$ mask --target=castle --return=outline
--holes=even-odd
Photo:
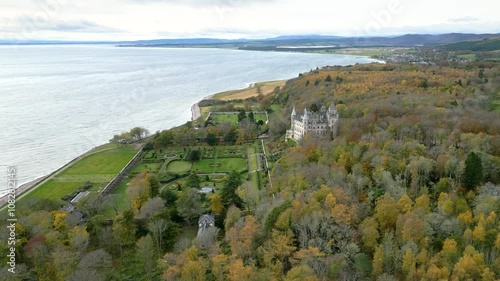
[[[318,136],[326,136],[329,134],[335,135],[338,128],[339,115],[334,104],[332,104],[328,109],[323,105],[319,112],[308,112],[306,107],[304,110],[304,114],[300,115],[297,114],[294,105],[291,117],[291,129],[286,131],[286,138],[290,138],[297,141],[303,138],[306,134],[310,133],[314,134]]]

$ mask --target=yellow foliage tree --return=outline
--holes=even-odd
[[[205,277],[206,270],[204,267],[204,263],[199,260],[197,261],[189,260],[182,266],[181,273],[181,279],[184,281],[203,281]]]
[[[238,258],[232,261],[229,266],[229,271],[228,280],[233,281],[247,281],[251,280],[251,275],[253,271],[251,267],[250,266],[246,266],[244,265],[242,260]]]
[[[378,245],[377,240],[379,239],[380,235],[378,229],[378,224],[376,220],[372,217],[367,217],[361,224],[360,228],[362,236],[362,240],[364,244],[364,246],[373,251],[376,247]]]
[[[458,218],[459,221],[466,225],[468,225],[472,224],[473,220],[473,216],[471,211],[469,210],[463,213],[460,213],[457,218]]]
[[[405,193],[400,198],[397,203],[398,211],[403,214],[411,210],[413,202],[412,201],[410,197]]]
[[[54,229],[62,233],[66,233],[69,227],[68,226],[66,222],[66,219],[68,215],[68,213],[64,211],[55,211],[53,214],[53,225]]]
[[[430,211],[430,201],[429,197],[425,194],[423,194],[415,199],[414,209],[422,208],[426,213],[429,213]]]
[[[213,256],[211,260],[212,262],[212,267],[211,269],[216,281],[222,281],[226,280],[227,270],[226,266],[228,262],[228,258],[226,255],[222,254],[218,254],[218,255]]]
[[[373,267],[372,271],[372,275],[376,280],[376,277],[383,273],[384,255],[383,245],[379,245],[376,249],[373,257],[373,261],[372,265]]]
[[[469,244],[464,251],[463,256],[459,258],[458,262],[454,266],[452,277],[458,278],[460,280],[479,280],[483,271],[485,267],[484,254],[480,253],[471,246]]]
[[[482,224],[478,224],[474,229],[472,233],[472,237],[473,241],[480,242],[484,242],[486,237],[486,232],[484,227]]]
[[[398,213],[398,209],[393,197],[386,193],[382,197],[378,199],[375,208],[375,212],[374,216],[378,221],[382,230],[386,230],[386,229],[394,227],[396,222]]]
[[[213,213],[218,214],[220,214],[224,209],[224,205],[223,207],[221,199],[219,195],[215,194],[216,195],[211,196],[209,200],[210,200],[210,208]]]
[[[409,279],[413,279],[416,273],[416,262],[415,257],[412,250],[409,248],[407,248],[403,257],[402,264],[402,270],[406,275],[408,280]]]
[[[245,258],[250,256],[252,252],[252,246],[255,235],[259,230],[260,225],[258,223],[255,217],[251,215],[245,217],[245,224],[241,228],[236,225],[232,227],[229,233],[229,237],[230,239],[229,243],[231,247],[232,252],[234,256]]]

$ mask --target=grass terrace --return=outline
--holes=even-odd
[[[121,146],[106,144],[105,148],[99,147],[94,152],[75,163],[64,170],[25,195],[25,197],[32,198],[34,197],[58,200],[64,196],[73,192],[79,186],[88,181],[94,183],[92,190],[96,191],[104,186],[117,175],[120,170],[130,161],[137,152],[137,150],[130,146]]]

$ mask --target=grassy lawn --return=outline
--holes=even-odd
[[[115,214],[115,210],[113,209],[113,205],[117,208],[119,212],[121,212],[129,207],[131,203],[126,193],[127,187],[131,180],[127,178],[125,178],[116,188],[110,195],[111,199],[111,203],[109,207],[105,210],[104,215],[110,217],[114,216]]]
[[[132,173],[139,173],[145,170],[152,172],[155,172],[159,170],[162,164],[163,163],[142,163],[137,165],[136,165],[132,171]]]
[[[42,186],[29,193],[26,197],[31,198],[37,197],[40,198],[51,198],[56,200],[61,198],[63,196],[70,193],[83,183],[82,182],[68,181],[62,181],[54,179],[51,179]]]
[[[246,151],[244,146],[225,146],[223,147],[219,147],[218,146],[216,156],[217,154],[217,158],[229,157],[230,158],[241,157],[245,155]]]
[[[278,117],[281,114],[282,110],[283,110],[281,106],[277,105],[271,105],[271,109],[273,112],[273,113],[277,114]]]
[[[138,152],[131,147],[125,146],[118,147],[114,144],[108,144],[97,148],[94,153],[82,159],[71,166],[61,173],[56,175],[51,179],[27,194],[26,197],[31,197],[50,198],[56,200],[74,191],[79,186],[85,182],[90,181],[101,187],[114,178],[117,174],[133,157]]]
[[[250,171],[253,171],[258,169],[258,162],[255,148],[254,147],[250,147],[248,148],[247,149],[247,153],[249,160],[250,167]]]
[[[183,161],[178,160],[174,161],[173,161],[168,164],[167,169],[168,172],[179,173],[185,172],[191,169],[192,165],[192,163],[187,161]]]
[[[461,54],[456,56],[459,58],[464,59],[475,60],[476,58],[476,54]]]
[[[239,172],[243,172],[247,170],[247,163],[246,159],[242,158],[222,158],[218,159],[205,159],[195,162],[193,166],[193,169],[201,173],[227,172],[235,170]]]
[[[126,146],[122,146],[109,150],[100,152],[89,156],[81,160],[75,164],[59,175],[59,176],[64,177],[67,175],[73,175],[106,174],[111,174],[116,175],[133,157],[137,152],[137,151],[130,147]]]
[[[258,164],[258,163],[256,151],[255,147],[252,146],[247,148],[247,153],[249,161],[250,169],[250,179],[252,183],[252,187],[256,189],[260,189],[260,172],[255,170],[259,169]]]

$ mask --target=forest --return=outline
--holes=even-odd
[[[252,98],[269,111],[267,152],[279,155],[269,171],[270,178],[261,189],[251,194],[242,185],[240,176],[232,173],[224,180],[222,190],[201,207],[195,174],[190,179],[192,188],[158,190],[158,181],[146,172],[138,174],[130,186],[143,186],[141,194],[130,192],[136,204],[109,219],[103,216],[103,199],[96,196],[87,198],[77,206],[84,214],[84,220],[78,220],[60,208],[56,201],[33,198],[18,206],[17,239],[16,249],[17,263],[15,275],[1,275],[0,280],[229,280],[233,281],[256,280],[310,281],[335,280],[498,280],[500,276],[500,121],[500,67],[494,62],[470,62],[451,66],[407,64],[376,64],[326,67],[301,74],[267,96]],[[207,134],[229,144],[243,142],[256,137],[260,128],[256,125],[200,124],[188,122],[185,126],[157,133],[146,146],[158,148],[176,145],[204,145]],[[285,141],[284,134],[289,127],[292,108],[312,110],[335,103],[340,116],[340,125],[336,136],[325,138],[309,135],[297,143]],[[183,237],[181,225],[196,225],[201,208],[215,216],[215,226],[193,240]],[[7,239],[8,231],[1,229],[1,240]],[[2,242],[0,252],[8,252]],[[9,259],[2,254],[2,265]],[[2,212],[0,220],[6,220],[6,214]]]

